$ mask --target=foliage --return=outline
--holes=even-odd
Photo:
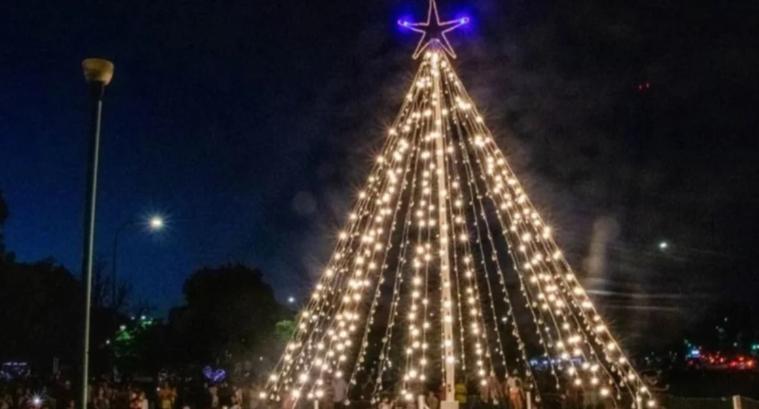
[[[266,362],[266,357],[274,354],[293,331],[292,313],[276,301],[272,288],[264,282],[260,271],[239,264],[200,269],[191,275],[184,284],[185,304],[172,310],[166,324],[144,317],[131,319],[121,316],[111,308],[108,295],[111,285],[102,263],[97,263],[93,285],[92,337],[93,373],[107,373],[114,363],[122,374],[153,373],[167,366],[184,367],[188,365],[225,364],[242,361]],[[60,358],[64,366],[75,367],[78,361],[81,335],[81,320],[82,290],[80,280],[51,259],[33,263],[18,263],[6,255],[2,246],[2,227],[8,216],[8,209],[0,193],[0,328],[9,329],[0,335],[0,360],[29,361],[35,370],[47,368],[54,357]],[[120,284],[117,306],[125,304],[130,287]]]
[[[75,367],[79,359],[83,291],[79,280],[70,272],[52,259],[29,263],[16,262],[12,253],[6,253],[2,241],[2,228],[9,215],[8,207],[0,193],[0,329],[0,361],[10,360],[30,362],[35,370],[49,368],[53,357],[59,358],[63,366]],[[111,311],[96,303],[92,310],[93,347],[93,364],[96,369],[106,367],[105,351],[101,347],[106,337],[113,333],[113,325],[116,320]]]
[[[120,325],[110,343],[114,363],[121,373],[131,375],[137,373],[154,373],[159,370],[162,362],[161,356],[164,345],[161,341],[164,330],[158,321],[146,316],[134,317],[125,324]]]
[[[174,351],[179,362],[203,365],[210,363],[223,364],[251,358],[278,344],[276,335],[287,331],[287,325],[276,325],[283,319],[288,318],[292,314],[276,301],[272,288],[263,281],[261,271],[238,264],[212,268],[204,268],[194,273],[184,284],[185,305],[172,311],[169,321],[172,338],[177,344]]]
[[[275,333],[278,341],[285,342],[291,338],[295,331],[295,321],[290,319],[277,322],[275,326]]]
[[[73,357],[78,343],[70,341],[78,339],[79,329],[78,320],[81,295],[79,283],[68,271],[49,260],[31,264],[13,263],[0,263],[0,328],[11,329],[0,337],[0,359],[10,359],[34,361],[43,357]]]

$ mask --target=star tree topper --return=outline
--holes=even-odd
[[[426,22],[411,22],[404,20],[398,20],[400,26],[422,34],[412,58],[416,59],[422,54],[424,50],[433,45],[441,47],[445,52],[453,58],[456,58],[456,54],[446,36],[446,34],[460,27],[469,23],[469,18],[467,17],[441,22],[437,7],[436,0],[429,0],[428,12]]]

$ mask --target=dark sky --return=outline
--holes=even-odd
[[[0,20],[0,79],[0,186],[12,210],[5,235],[8,247],[26,262],[51,257],[78,272],[80,246],[88,106],[79,64],[82,58],[101,55],[116,62],[115,82],[107,90],[98,220],[98,257],[110,262],[110,243],[118,224],[156,212],[167,215],[170,228],[156,237],[136,228],[124,234],[118,270],[134,284],[135,296],[163,310],[181,300],[181,282],[194,269],[236,260],[261,267],[281,297],[305,292],[365,171],[372,152],[377,149],[416,67],[409,57],[417,38],[397,32],[393,22],[400,16],[423,16],[424,1],[214,1],[46,2],[32,0],[5,5]],[[440,1],[442,14],[469,13],[475,24],[452,39],[460,55],[457,69],[540,208],[558,226],[558,236],[607,310],[634,310],[644,322],[653,314],[682,318],[705,300],[753,300],[756,290],[754,260],[759,196],[756,146],[759,58],[755,47],[757,6],[749,1],[720,2],[655,0],[629,2],[591,1]],[[656,249],[662,239],[672,244],[667,253]]]

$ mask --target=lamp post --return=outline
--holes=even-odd
[[[141,224],[141,221],[129,220],[120,225],[117,229],[113,239],[112,248],[112,256],[111,260],[112,264],[111,269],[112,290],[111,301],[111,306],[114,310],[114,315],[115,313],[117,297],[117,261],[119,240],[122,233],[129,227]],[[164,218],[158,215],[152,215],[146,222],[147,228],[152,232],[160,231],[165,225]]]
[[[84,76],[89,88],[92,107],[91,136],[89,148],[89,159],[87,171],[85,205],[84,232],[82,263],[82,275],[84,286],[84,314],[81,381],[80,408],[86,409],[88,394],[88,369],[89,361],[91,306],[93,258],[95,233],[95,224],[98,166],[102,110],[105,87],[111,82],[114,70],[113,63],[104,59],[88,58],[82,62]]]

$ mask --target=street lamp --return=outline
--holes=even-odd
[[[140,220],[127,220],[118,227],[114,236],[112,245],[111,272],[112,287],[111,304],[115,314],[117,295],[117,261],[119,240],[122,233],[129,227],[143,224],[144,222]],[[165,222],[163,217],[159,215],[153,215],[148,218],[145,224],[150,232],[156,232],[162,230],[165,226]]]
[[[104,92],[107,85],[111,82],[114,71],[113,63],[104,59],[88,58],[81,63],[85,79],[89,87],[92,106],[91,136],[89,150],[89,159],[87,171],[85,205],[84,232],[82,261],[84,289],[84,314],[82,357],[80,408],[86,409],[88,394],[88,375],[90,336],[92,281],[94,243],[95,235],[95,216],[97,193],[97,183],[101,122]]]
[[[164,226],[164,221],[162,217],[160,216],[154,216],[149,219],[149,223],[148,224],[150,229],[154,231],[161,230]]]

